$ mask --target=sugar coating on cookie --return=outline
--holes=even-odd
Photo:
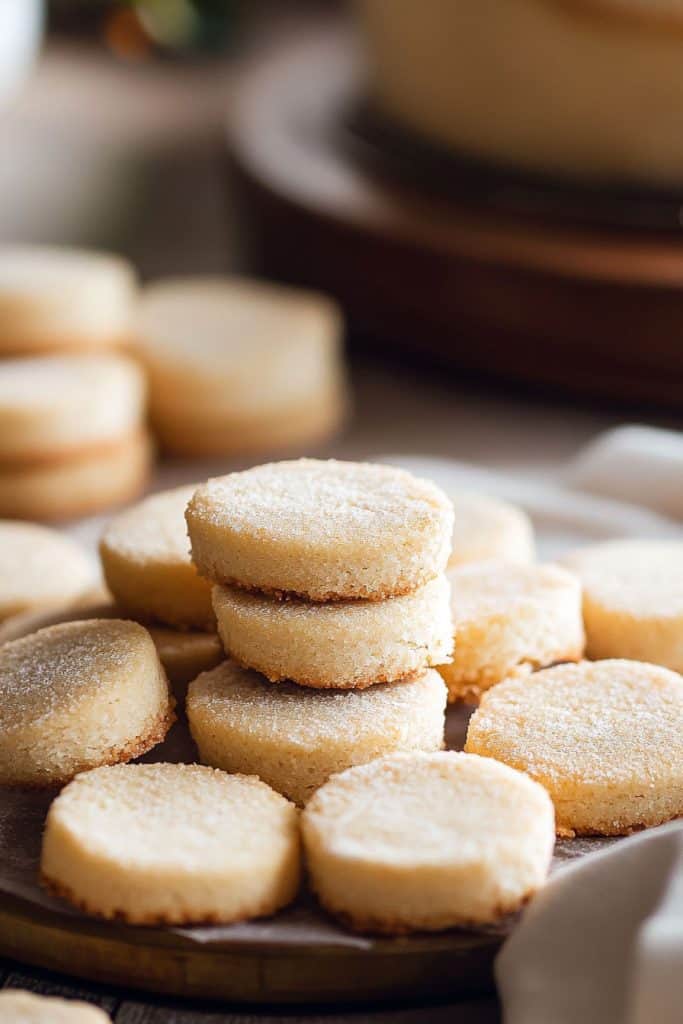
[[[583,589],[583,608],[587,639],[587,655],[592,658],[627,658],[659,664],[683,673],[683,541],[645,540],[628,540],[611,541],[587,547],[569,554],[562,561],[581,578]]]
[[[364,688],[374,684],[397,680],[430,666],[442,664],[450,659],[453,645],[448,582],[443,574],[411,593],[381,601],[342,601],[318,603],[295,599],[279,601],[267,595],[218,585],[213,588],[213,604],[224,649],[238,662],[258,671],[274,682],[289,680],[314,688]]]
[[[188,502],[196,489],[196,485],[188,485],[155,494],[121,513],[111,520],[104,532],[100,544],[100,552],[104,574],[110,590],[121,606],[137,617],[176,626],[206,629],[214,624],[209,582],[199,577],[190,557],[190,546],[184,514]]]
[[[84,550],[70,538],[56,531],[34,524],[0,520],[0,621],[21,613],[38,610],[61,603],[66,604],[81,597],[94,587],[96,577],[94,565]]]
[[[19,245],[0,246],[0,352],[18,354],[70,349],[97,348],[121,343],[129,339],[131,313],[137,290],[136,274],[130,263],[112,254],[62,247]]]
[[[454,752],[395,754],[336,775],[315,794],[301,815],[304,848],[312,885],[323,906],[357,930],[395,934],[491,922],[518,908],[545,882],[554,843],[554,810],[546,791],[526,776],[488,759]]]
[[[6,989],[0,993],[0,1024],[111,1024],[111,1018],[102,1009],[82,1001],[43,996],[22,990]]]
[[[566,570],[554,565],[522,565],[495,561],[460,566],[448,572],[451,589],[451,607],[456,640],[453,661],[440,668],[452,700],[464,699],[476,702],[482,693],[510,675],[524,674],[559,661],[575,661],[582,657],[584,645],[580,585],[577,578]]]
[[[51,889],[91,914],[142,924],[228,923],[274,913],[293,899],[299,886],[300,864],[298,815],[295,806],[254,776],[232,775],[200,765],[149,764],[106,767],[85,773],[68,785],[50,807],[44,832],[41,863],[42,877]]]
[[[192,546],[192,556],[201,574],[214,581],[270,592],[288,592],[316,601],[351,598],[383,599],[415,590],[444,570],[450,549],[453,514],[451,503],[435,485],[396,468],[377,464],[303,459],[269,464],[210,480],[195,492],[186,514]]]
[[[535,548],[533,528],[529,518],[523,509],[502,500],[475,493],[463,493],[446,490],[454,509],[454,522],[451,554],[449,560],[449,568],[466,563],[490,560],[502,560],[525,564],[535,561]]]
[[[0,464],[0,516],[58,522],[94,514],[110,507],[138,497],[149,476],[153,451],[149,437],[142,431],[105,447],[98,446],[72,457],[45,463],[15,464]]]
[[[552,667],[524,679],[505,681],[485,695],[481,705],[470,720],[465,750],[499,760],[532,776],[548,790],[555,804],[558,833],[619,835],[669,820],[683,814],[683,677],[662,667],[625,660],[609,660]]]
[[[39,786],[65,782],[78,772],[100,765],[129,760],[144,753],[163,739],[174,717],[168,683],[147,630],[135,623],[114,618],[56,624],[0,646],[0,783]]]
[[[121,441],[140,429],[144,418],[146,387],[143,371],[132,359],[116,354],[61,354],[30,359],[11,359],[3,363],[0,375],[0,462],[37,462],[44,463],[85,452],[94,447]]]
[[[184,699],[187,684],[201,673],[215,667],[225,659],[225,654],[217,633],[182,630],[150,626],[149,631],[176,698]]]
[[[298,804],[304,804],[332,774],[395,751],[438,750],[443,746],[446,690],[437,672],[429,669],[412,680],[377,686],[363,691],[314,691],[284,683],[274,687],[259,675],[228,660],[215,669],[199,676],[188,688],[187,711],[191,731],[203,761],[231,772],[255,773]]]

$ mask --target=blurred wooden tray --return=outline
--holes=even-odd
[[[600,216],[600,193],[572,189],[563,210],[562,192],[526,186],[522,202],[483,202],[472,194],[472,171],[447,170],[454,177],[447,194],[420,179],[422,154],[415,148],[415,175],[397,171],[397,149],[382,159],[383,141],[376,134],[371,145],[350,127],[362,80],[354,42],[339,26],[323,25],[302,31],[247,67],[237,90],[228,133],[233,171],[242,192],[249,230],[246,234],[252,267],[269,276],[330,291],[342,301],[355,332],[381,345],[471,370],[576,394],[683,408],[683,241],[680,210],[673,197],[604,196],[604,216]],[[498,175],[496,196],[505,200],[504,183]],[[403,172],[412,160],[404,147],[401,158]],[[509,182],[519,201],[520,182]]]

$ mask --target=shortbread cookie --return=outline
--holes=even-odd
[[[320,391],[326,391],[330,381],[339,371],[339,347],[342,319],[336,304],[325,296],[244,278],[198,277],[166,280],[143,290],[136,319],[137,346],[150,374],[152,409],[175,407],[177,414],[207,412],[252,416],[259,412],[271,415],[300,401],[309,401]]]
[[[0,247],[0,354],[24,354],[71,349],[91,349],[120,344],[129,340],[131,312],[137,289],[136,274],[131,264],[114,255],[70,248],[6,245]]]
[[[202,575],[217,582],[277,593],[288,592],[316,601],[355,598],[381,599],[411,592],[444,571],[450,548],[453,514],[451,503],[435,485],[396,468],[377,464],[305,459],[268,464],[210,480],[197,490],[186,511],[194,561]]]
[[[121,355],[109,354],[63,354],[40,358],[8,360],[0,365],[0,465],[50,464],[53,460],[89,453],[96,447],[118,443],[140,429],[144,421],[146,388],[143,372],[134,361]]]
[[[68,1000],[56,997],[48,997],[14,989],[6,989],[0,993],[0,1024],[111,1024],[111,1019],[103,1010],[82,1001]]]
[[[587,655],[594,659],[616,657],[652,662],[683,673],[683,541],[645,540],[616,540],[580,549],[563,558],[563,562],[580,577],[583,587],[583,610],[587,639]]]
[[[312,886],[324,907],[355,929],[394,934],[492,922],[521,906],[545,881],[554,845],[553,806],[544,789],[523,774],[490,760],[456,752],[396,754],[336,775],[313,796],[302,816],[304,848]]]
[[[317,603],[295,599],[278,601],[269,596],[232,587],[214,586],[213,600],[219,631],[225,650],[238,662],[260,672],[273,682],[291,680],[301,685],[316,688],[361,689],[371,685],[400,679],[429,666],[440,665],[450,660],[453,647],[448,582],[445,575],[440,575],[412,593],[379,601],[344,601]]]
[[[451,604],[456,641],[452,663],[439,668],[448,686],[451,700],[464,699],[476,702],[481,694],[508,676],[524,674],[559,661],[575,661],[583,657],[584,635],[581,612],[581,590],[577,578],[566,570],[552,565],[518,565],[496,561],[461,566],[448,572],[451,588]]]
[[[163,447],[179,455],[243,454],[259,451],[276,451],[317,443],[338,428],[346,407],[346,384],[340,355],[341,315],[335,304],[324,296],[247,279],[210,277],[169,280],[145,289],[137,318],[138,345],[150,378],[152,425]]]
[[[254,672],[243,669],[230,660],[215,669],[199,676],[188,688],[187,712],[191,730],[203,761],[231,772],[255,773],[298,804],[303,804],[334,773],[396,751],[439,750],[443,746],[446,691],[439,674],[429,669],[412,680],[383,685],[360,692],[313,691],[285,683],[275,687]]]
[[[196,489],[196,485],[189,485],[153,495],[121,513],[110,522],[102,537],[100,551],[104,574],[110,590],[120,605],[134,616],[171,625],[204,629],[215,625],[211,602],[210,584],[199,576],[190,558],[187,530],[184,514],[188,502]]]
[[[228,923],[271,914],[293,900],[299,886],[300,866],[298,815],[294,806],[256,777],[233,775],[199,765],[147,764],[101,768],[75,778],[52,804],[46,820],[41,862],[42,877],[51,889],[91,914],[142,924]]]
[[[343,382],[335,380],[305,401],[301,400],[272,414],[257,413],[253,415],[235,413],[231,410],[217,414],[214,410],[180,411],[172,404],[168,409],[157,406],[152,410],[152,426],[157,439],[164,450],[181,456],[238,455],[268,452],[287,452],[321,443],[339,429],[347,414],[349,402]]]
[[[558,666],[542,671],[522,680],[507,680],[488,693],[470,721],[465,750],[502,761],[531,775],[548,790],[555,804],[558,833],[619,835],[683,815],[683,678],[670,670],[643,663],[621,660]]]
[[[24,465],[20,466],[0,464],[0,516],[48,521],[61,521],[92,514],[137,497],[148,479],[152,458],[152,447],[146,433],[137,433],[117,443],[93,449],[80,455],[48,464]]]
[[[474,493],[459,493],[447,491],[454,508],[454,523],[451,554],[449,560],[449,567],[454,567],[461,564],[495,559],[525,564],[535,561],[535,550],[533,528],[528,516],[522,509],[505,501]]]
[[[149,627],[149,631],[176,698],[184,701],[187,685],[201,673],[209,670],[220,664],[226,658],[217,633],[194,631],[183,631],[157,627]]]
[[[144,753],[163,739],[174,717],[168,684],[149,633],[140,625],[127,621],[112,619],[62,623],[0,646],[0,783],[39,786],[64,783],[78,772],[103,764],[127,761]]]
[[[84,550],[70,538],[53,530],[33,524],[0,520],[0,622],[18,614],[76,601],[94,588],[96,576],[94,566]]]

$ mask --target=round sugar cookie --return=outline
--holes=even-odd
[[[187,712],[191,731],[203,761],[231,772],[256,773],[274,788],[300,805],[305,804],[315,790],[336,772],[395,751],[438,750],[443,747],[446,692],[439,674],[429,669],[411,680],[377,686],[363,691],[312,691],[287,683],[274,687],[259,675],[228,661],[193,680],[188,689]]]
[[[146,387],[142,369],[131,359],[117,354],[60,354],[40,358],[8,360],[0,364],[0,465],[50,464],[53,460],[88,453],[95,447],[119,443],[140,429],[144,421]]]
[[[111,254],[70,248],[21,245],[0,245],[0,354],[25,354],[70,349],[98,348],[127,342],[130,338],[130,320],[137,289],[136,275],[131,263]]]
[[[300,865],[298,813],[293,805],[254,776],[231,775],[201,765],[149,764],[106,767],[85,773],[68,785],[51,805],[46,821],[41,858],[41,877],[52,890],[89,913],[139,924],[187,924],[195,922],[228,923],[272,914],[295,898],[299,883]]]
[[[528,773],[546,788],[554,801],[559,834],[620,835],[683,815],[683,677],[664,668],[624,659],[552,667],[522,680],[507,680],[488,693],[470,720],[465,750],[499,760]]]
[[[533,528],[530,519],[522,509],[502,500],[475,493],[446,492],[454,507],[454,523],[449,568],[466,563],[490,560],[501,560],[524,564],[532,563],[535,559],[535,549]]]
[[[213,588],[213,602],[219,631],[225,650],[238,662],[261,673],[273,682],[291,680],[301,685],[316,688],[360,689],[376,684],[404,678],[429,666],[440,665],[450,659],[453,646],[448,581],[443,573],[411,593],[381,601],[344,601],[317,603],[294,599],[278,601],[267,595],[218,585]]]
[[[184,703],[188,683],[202,672],[212,669],[226,658],[218,634],[191,630],[176,630],[166,627],[146,626],[177,701]],[[0,644],[23,637],[47,626],[77,619],[81,621],[94,618],[120,618],[123,612],[102,594],[102,601],[85,600],[77,603],[75,607],[62,605],[48,611],[24,613],[12,616],[0,624]]]
[[[6,989],[0,993],[0,1024],[111,1024],[111,1018],[104,1011],[97,1007],[82,1001],[43,996],[22,990]]]
[[[645,540],[613,540],[569,553],[562,561],[581,578],[583,589],[583,610],[587,639],[587,653],[590,658],[626,658],[658,664],[683,673],[683,541]]]
[[[0,623],[14,615],[37,611],[52,606],[76,601],[94,588],[96,579],[95,568],[85,551],[70,538],[54,530],[34,524],[0,520]]]
[[[395,754],[333,776],[312,798],[301,815],[304,850],[312,886],[324,908],[357,930],[391,934],[440,930],[456,926],[489,923],[520,907],[543,883],[549,868],[554,842],[553,805],[543,788],[524,775],[489,759],[450,752]]]
[[[212,455],[234,456],[267,452],[287,452],[321,443],[339,429],[347,415],[349,403],[343,382],[334,380],[307,399],[301,399],[273,413],[257,412],[253,414],[230,411],[217,413],[213,410],[179,410],[174,403],[167,408],[158,404],[152,409],[151,421],[155,436],[164,450],[176,455],[201,457]]]
[[[190,546],[184,514],[197,485],[188,485],[152,495],[112,519],[103,533],[99,549],[106,582],[117,602],[134,616],[174,626],[207,629],[215,625],[211,602],[210,583],[199,577],[190,557]]]
[[[162,627],[149,627],[149,632],[176,698],[184,701],[187,685],[201,673],[213,668],[221,663],[226,658],[218,634],[207,632],[174,630]]]
[[[524,674],[559,661],[576,661],[582,657],[584,645],[580,587],[577,577],[555,565],[522,565],[497,561],[490,561],[460,566],[448,572],[451,588],[451,606],[455,636],[455,650],[452,662],[439,668],[448,686],[451,700],[464,699],[476,702],[482,693],[508,676]]]
[[[94,619],[51,626],[0,646],[0,784],[42,786],[64,783],[77,773],[99,765],[129,760],[148,751],[164,738],[174,718],[168,684],[149,633],[137,623],[115,619]]]
[[[316,601],[352,598],[382,599],[411,592],[443,571],[447,562],[453,522],[452,505],[434,484],[396,468],[377,464],[305,459],[268,464],[210,480],[197,490],[186,511],[194,561],[202,575],[218,583],[233,584],[274,593],[287,592]]]
[[[49,521],[61,521],[93,514],[136,498],[147,482],[152,461],[153,451],[148,435],[138,432],[123,440],[110,445],[95,447],[74,457],[45,464],[8,465],[0,463],[0,516],[12,518]]]
[[[330,381],[342,376],[339,351],[342,326],[340,311],[334,302],[323,295],[239,277],[198,277],[170,279],[143,289],[136,318],[137,346],[149,373],[152,410],[174,408],[182,419],[183,413],[254,417],[261,412],[271,416],[329,390]]]

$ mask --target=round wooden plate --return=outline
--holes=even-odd
[[[54,792],[0,789],[0,955],[96,981],[137,987],[159,993],[254,1003],[345,1003],[467,995],[492,989],[492,963],[499,946],[516,922],[512,916],[491,927],[393,939],[351,935],[325,915],[306,892],[293,906],[269,920],[228,927],[136,927],[86,916],[42,890],[37,880],[43,821]],[[15,617],[0,627],[0,644],[59,621],[115,614],[115,608],[101,604]],[[145,756],[144,761],[194,761],[196,753],[184,721],[177,722],[165,742]],[[561,841],[557,846],[554,867],[605,845],[606,839]],[[447,746],[457,749],[463,745],[470,710],[456,706],[447,713]]]
[[[357,334],[387,347],[447,361],[450,365],[572,392],[682,407],[683,396],[683,251],[680,209],[665,204],[669,233],[651,228],[661,214],[656,197],[629,197],[628,225],[608,224],[619,216],[592,219],[601,197],[585,192],[587,212],[581,224],[581,191],[573,192],[567,216],[556,215],[562,199],[530,186],[524,193],[525,216],[516,203],[473,201],[470,175],[466,183],[456,170],[447,194],[403,173],[396,173],[396,152],[383,159],[381,139],[370,147],[350,125],[362,88],[362,73],[353,39],[337,25],[304,29],[246,68],[236,94],[229,130],[232,165],[242,192],[250,230],[247,235],[253,267],[269,276],[329,291],[340,299]],[[509,189],[519,196],[519,182],[510,180]],[[498,199],[505,190],[499,179],[495,188]],[[413,162],[423,160],[416,147]]]

